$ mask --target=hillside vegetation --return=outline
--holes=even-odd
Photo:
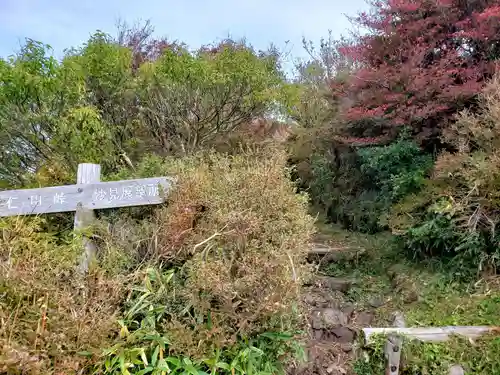
[[[177,182],[164,205],[98,211],[96,222],[83,233],[73,233],[73,213],[0,219],[0,374],[278,374],[296,370],[303,355],[308,324],[300,296],[313,271],[333,276],[355,275],[363,284],[348,297],[360,303],[372,293],[388,295],[395,272],[404,286],[377,313],[377,324],[387,324],[390,311],[403,309],[410,325],[500,324],[494,312],[500,306],[497,269],[500,265],[499,204],[500,76],[496,66],[500,53],[500,4],[497,0],[468,1],[454,0],[384,0],[372,2],[370,10],[352,19],[369,33],[336,40],[329,34],[318,46],[303,40],[310,58],[296,62],[295,76],[288,79],[282,67],[283,55],[276,48],[257,52],[248,42],[229,39],[193,50],[182,43],[156,38],[150,25],[120,25],[116,36],[96,31],[85,44],[67,50],[62,60],[53,59],[49,46],[29,39],[17,54],[0,60],[0,186],[1,190],[75,184],[78,163],[99,163],[103,168],[103,180],[175,175]],[[403,371],[408,374],[445,373],[448,365],[463,360],[474,374],[494,374],[499,339],[489,338],[469,349],[462,343],[450,346],[415,345]],[[362,259],[309,266],[306,261],[318,213],[328,222],[318,229],[333,243],[348,240],[367,251]],[[91,236],[99,251],[87,275],[79,275],[74,269],[82,252],[81,235]],[[379,374],[384,365],[381,351],[374,350],[368,360],[353,358],[351,372],[360,375]]]

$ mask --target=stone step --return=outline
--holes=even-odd
[[[315,243],[312,247],[308,252],[308,257],[310,261],[321,259],[322,262],[330,262],[349,261],[358,257],[363,254],[366,250],[360,248],[346,247],[335,247],[329,246],[322,244]]]
[[[347,278],[341,278],[326,276],[315,276],[306,283],[305,282],[304,286],[314,286],[320,288],[326,288],[332,291],[348,292],[347,291],[358,282],[355,279]]]

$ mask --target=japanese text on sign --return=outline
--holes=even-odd
[[[174,179],[163,177],[154,177],[152,178],[105,182],[100,182],[92,184],[68,185],[62,186],[32,189],[26,189],[6,191],[0,191],[0,216],[26,215],[46,213],[75,211],[79,208],[96,209],[102,209],[144,205],[159,204],[164,202],[164,193],[169,191]]]
[[[106,189],[100,187],[95,190],[93,196],[96,201],[102,201],[106,200],[110,202],[120,200],[124,200],[137,198],[158,197],[159,195],[159,188],[157,184],[150,184],[148,185],[135,185],[124,186],[120,188],[118,187],[111,187]]]
[[[29,198],[29,202],[24,201],[19,203],[20,197],[11,196],[3,198],[0,198],[0,207],[11,209],[17,209],[21,207],[31,206],[32,207],[42,206],[43,204],[47,202],[55,205],[59,204],[60,205],[66,203],[66,196],[64,192],[59,193],[55,193],[52,197],[44,197],[41,195],[31,195]]]

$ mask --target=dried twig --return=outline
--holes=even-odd
[[[224,235],[232,232],[235,230],[226,231],[228,232],[223,232],[223,231],[227,226],[226,224],[221,230],[221,231],[216,232],[212,235],[194,246],[192,252],[193,253],[195,253],[196,249],[205,244],[213,239],[222,235]]]

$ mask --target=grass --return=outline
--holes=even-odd
[[[474,325],[500,326],[500,279],[496,277],[467,283],[458,280],[446,267],[442,267],[437,263],[418,264],[403,257],[395,246],[389,234],[367,235],[344,231],[337,227],[320,224],[319,228],[327,242],[339,244],[348,248],[363,248],[359,257],[343,262],[324,264],[319,271],[330,276],[355,278],[358,282],[346,295],[347,299],[353,302],[360,308],[367,308],[375,311],[375,319],[371,326],[382,327],[392,325],[391,316],[394,311],[403,311],[407,327]],[[469,373],[480,374],[500,374],[500,365],[497,360],[500,356],[500,338],[491,334],[473,342],[456,337],[445,343],[432,343],[408,342],[404,344],[405,364],[402,374],[446,374],[452,364],[461,364]],[[384,370],[383,337],[379,345],[375,345],[370,348],[368,362],[362,357],[354,363],[353,369],[357,375],[379,374]],[[383,306],[375,308],[371,305],[375,301]]]
[[[104,357],[95,370],[94,374],[122,374],[126,375],[161,374],[184,374],[188,375],[229,374],[284,373],[284,363],[280,360],[291,353],[299,357],[300,349],[293,334],[270,332],[263,333],[225,348],[215,348],[201,357],[184,355],[178,352],[169,337],[169,332],[164,330],[166,317],[171,312],[168,306],[172,301],[172,294],[176,293],[179,271],[149,268],[143,271],[142,282],[132,288],[133,292],[125,303],[127,307],[118,323],[120,327],[119,337],[112,346],[104,350]]]

